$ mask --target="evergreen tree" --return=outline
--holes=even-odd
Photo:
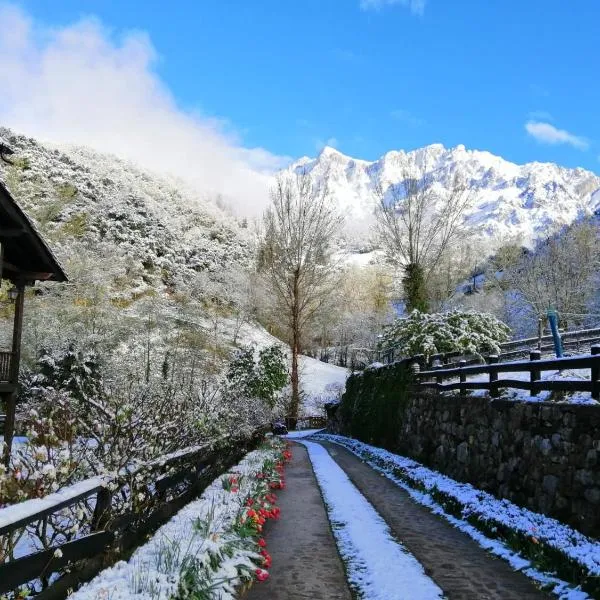
[[[420,265],[412,263],[406,266],[404,277],[402,281],[404,290],[404,298],[406,306],[406,311],[410,313],[415,309],[421,312],[429,312],[428,296],[424,271]]]

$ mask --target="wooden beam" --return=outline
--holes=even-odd
[[[54,274],[45,272],[32,272],[24,271],[17,266],[7,261],[0,257],[1,259],[0,271],[6,268],[18,274],[19,279],[26,281],[45,281],[51,279]]]
[[[5,467],[9,468],[15,425],[16,399],[16,385],[18,381],[23,320],[24,300],[25,292],[23,282],[17,285],[18,294],[15,303],[15,307],[12,348],[12,355],[10,369],[10,379],[9,383],[15,385],[15,391],[6,397],[6,418],[4,432],[5,452],[4,457]]]
[[[16,228],[0,228],[0,238],[18,237],[26,233],[24,229]]]

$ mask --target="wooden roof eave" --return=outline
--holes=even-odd
[[[54,269],[50,272],[24,272],[14,265],[10,265],[3,260],[4,264],[10,270],[14,270],[15,275],[9,278],[14,281],[17,279],[32,281],[38,280],[64,282],[68,281],[65,271],[46,243],[41,234],[13,198],[2,181],[0,181],[0,191],[6,200],[4,206],[12,215],[15,221],[20,224],[20,227],[10,228],[4,230],[0,229],[0,240],[4,231],[8,233],[5,237],[12,237],[20,235],[24,235],[28,236],[30,242],[34,244],[39,255],[44,258],[44,262]]]

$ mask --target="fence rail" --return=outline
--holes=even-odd
[[[0,562],[11,536],[18,538],[26,528],[52,527],[52,522],[59,522],[65,510],[85,506],[88,518],[80,524],[79,534],[75,534],[40,550],[18,557],[7,556],[0,564],[0,595],[15,590],[26,584],[34,585],[39,598],[50,599],[66,597],[68,589],[93,576],[105,566],[108,550],[126,550],[139,544],[145,534],[150,533],[201,492],[207,484],[237,461],[263,437],[268,428],[262,426],[249,436],[236,439],[226,436],[202,445],[176,452],[125,471],[115,476],[98,477],[77,483],[54,494],[38,499],[34,499],[0,509]],[[148,499],[142,507],[122,501],[135,498],[141,489]],[[64,570],[75,563],[81,566],[67,574]],[[135,490],[135,483],[143,472],[141,488]],[[59,574],[58,580],[50,584],[52,574]],[[91,559],[85,564],[79,563],[83,559]]]
[[[391,346],[383,348],[340,346],[322,349],[314,356],[325,362],[331,362],[355,370],[360,370],[375,362],[389,364],[404,357],[400,354],[398,346]],[[527,357],[531,349],[538,349],[545,353],[551,353],[554,349],[553,339],[551,335],[545,335],[540,338],[534,337],[510,341],[499,344],[500,350],[498,357],[500,362],[511,360],[521,357]],[[593,328],[573,331],[561,332],[562,345],[565,350],[581,351],[593,344],[600,343],[600,328]],[[481,357],[473,355],[466,355],[460,352],[439,353],[430,357],[431,363],[440,362],[446,364],[464,359],[469,363],[474,362],[481,362]]]
[[[468,365],[466,360],[459,361],[458,366],[443,367],[421,370],[421,367],[427,364],[421,356],[408,359],[415,367],[421,387],[445,391],[488,390],[491,397],[498,397],[500,388],[511,388],[529,391],[531,395],[536,395],[541,391],[590,392],[593,399],[600,400],[600,344],[591,347],[591,354],[570,357],[542,359],[540,350],[530,351],[529,361],[519,361],[499,362],[499,356],[489,356],[487,365]],[[575,379],[543,380],[541,374],[546,371],[563,370],[566,369],[589,369],[590,379]],[[500,378],[500,374],[525,372],[529,374],[528,380],[509,378]],[[487,381],[468,381],[467,376],[487,374]]]

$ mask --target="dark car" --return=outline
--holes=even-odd
[[[283,422],[279,421],[278,421],[272,424],[272,433],[275,435],[286,435],[288,434],[288,430],[286,426]]]

